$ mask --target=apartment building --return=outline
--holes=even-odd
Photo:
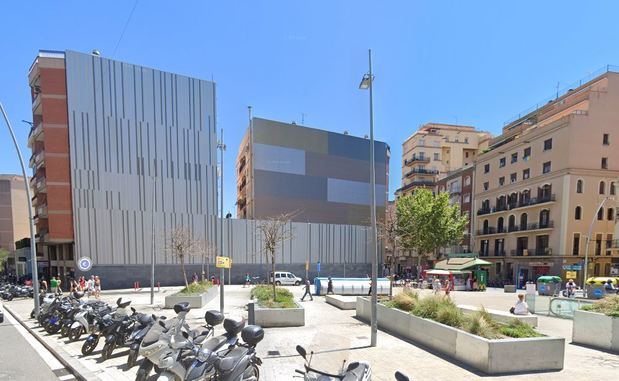
[[[420,187],[434,189],[436,185],[436,181],[450,172],[472,165],[480,151],[487,148],[490,136],[487,132],[478,131],[472,126],[455,125],[436,123],[427,123],[421,127],[402,144],[402,187],[395,191],[397,197],[411,193],[416,188]]]
[[[612,248],[616,211],[616,185],[619,180],[619,119],[619,73],[605,70],[601,74],[570,89],[565,93],[505,125],[502,135],[490,141],[489,151],[478,156],[475,169],[475,250],[494,264],[490,272],[490,279],[508,279],[521,283],[545,274],[559,275],[564,278],[577,272],[577,279],[581,281],[585,252],[589,254],[588,276],[607,276],[619,261],[617,254]],[[592,228],[591,238],[587,248],[587,236],[591,224]]]
[[[0,248],[7,250],[10,254],[7,265],[11,272],[15,272],[17,264],[15,253],[16,249],[16,242],[24,238],[30,237],[29,218],[27,203],[27,196],[23,177],[19,175],[5,174],[0,174]]]
[[[466,253],[471,252],[471,229],[472,225],[471,220],[474,191],[473,182],[474,184],[474,165],[469,165],[452,172],[437,181],[436,188],[437,192],[445,192],[449,193],[451,205],[457,205],[460,209],[461,213],[466,217],[468,221],[461,244],[443,249],[443,254],[449,254]]]
[[[238,218],[261,219],[287,213],[294,213],[293,221],[316,223],[366,225],[370,224],[370,181],[369,140],[344,133],[336,133],[298,125],[253,117],[242,141],[237,158],[237,214]],[[387,202],[389,163],[390,150],[386,143],[375,141],[376,216],[384,215]]]

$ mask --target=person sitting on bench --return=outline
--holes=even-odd
[[[524,294],[519,294],[518,296],[518,300],[515,305],[515,306],[510,308],[510,313],[517,315],[528,315],[529,313],[528,306],[526,302],[524,300]]]

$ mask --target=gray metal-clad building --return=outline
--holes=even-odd
[[[237,160],[238,183],[237,188],[237,214],[238,218],[261,219],[285,213],[296,213],[293,220],[306,222],[363,225],[368,225],[370,221],[370,178],[369,143],[368,139],[291,124],[258,118],[253,118],[241,144]],[[388,195],[389,149],[387,143],[375,141],[375,168],[377,216],[384,215]]]

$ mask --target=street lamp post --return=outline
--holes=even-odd
[[[372,58],[371,49],[368,49],[369,71],[363,77],[359,87],[361,89],[369,89],[370,128],[370,178],[371,220],[371,252],[372,256],[371,301],[371,346],[375,348],[377,340],[377,284],[378,260],[377,239],[376,216],[375,174],[375,151],[374,142],[373,119],[373,87]]]
[[[224,245],[223,236],[223,226],[224,222],[223,205],[224,175],[223,177],[224,153],[226,149],[223,138],[223,129],[221,129],[221,140],[218,142],[217,147],[220,151],[221,155],[220,160],[220,216],[221,219],[220,224],[221,229],[220,232],[220,255],[223,256],[223,249]],[[220,311],[223,315],[224,311],[224,285],[225,269],[222,267],[220,270]]]
[[[2,113],[7,126],[13,141],[19,158],[25,186],[30,226],[30,242],[32,266],[32,275],[34,307],[35,316],[38,316],[39,312],[39,293],[38,268],[36,254],[36,246],[34,224],[32,212],[32,202],[30,192],[30,187],[25,168],[23,157],[13,130],[2,103],[0,103],[0,110]]]

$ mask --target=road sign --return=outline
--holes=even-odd
[[[92,267],[92,260],[88,257],[81,257],[79,261],[78,262],[78,267],[81,271],[85,272],[89,271]]]
[[[231,262],[229,257],[217,256],[216,259],[216,268],[231,268]]]
[[[577,278],[577,272],[575,271],[566,271],[566,278],[568,279],[572,279]]]
[[[580,271],[582,270],[582,266],[579,264],[573,264],[571,265],[564,265],[562,266],[563,270],[570,271]]]

